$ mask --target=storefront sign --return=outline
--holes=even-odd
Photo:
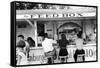
[[[67,13],[65,14],[32,14],[34,15],[30,14],[20,15],[16,15],[16,18],[19,19],[31,19],[44,18],[60,18],[73,17],[87,17],[96,16],[96,13]]]

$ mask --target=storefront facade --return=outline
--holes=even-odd
[[[67,39],[70,39],[71,31],[72,30],[75,28],[81,29],[83,31],[82,35],[82,39],[83,37],[85,40],[86,36],[92,36],[91,35],[91,34],[95,35],[93,37],[89,37],[92,39],[89,41],[85,42],[84,47],[83,47],[85,51],[85,61],[93,61],[97,60],[96,57],[96,25],[97,27],[96,18],[96,9],[94,8],[87,8],[83,9],[84,8],[77,10],[76,9],[72,9],[67,11],[63,10],[62,11],[54,10],[45,10],[47,9],[43,10],[44,9],[36,10],[18,10],[17,13],[16,17],[17,19],[16,32],[17,30],[16,37],[21,34],[25,36],[25,41],[27,38],[28,37],[32,37],[32,38],[35,42],[35,47],[32,47],[30,52],[31,60],[30,64],[35,64],[35,63],[39,64],[43,64],[47,61],[44,56],[44,52],[42,46],[43,45],[38,45],[42,43],[42,38],[43,40],[41,33],[48,33],[49,37],[55,40],[59,40],[60,38],[60,34],[63,33],[65,34]],[[73,55],[75,51],[76,47],[75,48],[74,44],[69,44],[67,47],[68,53],[69,53],[68,57],[68,62],[74,62]],[[63,26],[62,25],[64,24],[69,24],[69,25]],[[59,63],[59,61],[55,61],[55,63]],[[59,49],[57,49],[58,51],[59,53]],[[73,25],[74,22],[75,25]],[[71,24],[68,23],[73,23]],[[65,32],[63,31],[66,30]]]

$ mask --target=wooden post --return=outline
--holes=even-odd
[[[34,20],[34,24],[35,30],[35,44],[37,48],[38,46],[37,37],[38,39],[37,32],[37,22],[38,21]]]
[[[29,19],[25,19],[32,27],[34,29],[35,35],[35,47],[38,47],[37,43],[38,45],[37,41],[37,37],[38,39],[37,34],[37,22],[38,21],[34,20],[34,26],[33,24]]]

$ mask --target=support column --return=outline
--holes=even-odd
[[[35,40],[34,38],[35,42],[35,47],[39,47],[38,46],[37,43],[38,45],[37,38],[38,38],[37,35],[37,22],[38,21],[34,20],[34,26],[33,24],[29,19],[25,19],[32,27],[32,29],[36,30],[34,31],[35,33]]]
[[[83,31],[82,38],[86,38],[86,23],[84,18],[82,21],[81,19],[82,27]]]
[[[35,44],[37,48],[38,46],[38,44],[37,39],[38,38],[37,34],[38,36],[37,31],[37,22],[38,21],[34,20],[34,24],[35,30]]]

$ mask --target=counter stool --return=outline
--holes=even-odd
[[[83,55],[78,55],[77,58],[77,62],[82,62],[83,60]]]
[[[62,62],[66,63],[67,61],[67,56],[59,56],[59,59],[61,63],[63,58],[65,60]]]
[[[54,61],[53,56],[48,56],[47,58],[48,60],[49,65],[50,64],[54,63]]]

